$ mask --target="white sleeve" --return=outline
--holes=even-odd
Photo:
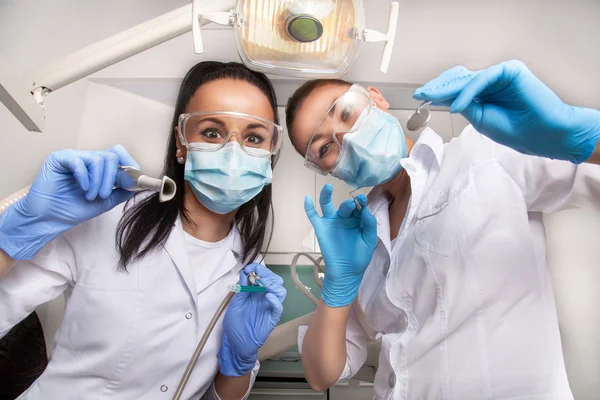
[[[249,386],[245,394],[241,400],[246,400],[249,396],[252,388],[256,379],[256,376],[260,368],[260,363],[257,361],[254,368],[251,373],[250,381]],[[201,398],[203,400],[221,400],[216,391],[214,380],[210,387],[204,394]]]
[[[364,364],[367,358],[367,352],[368,336],[364,329],[357,318],[354,310],[355,304],[353,302],[349,315],[346,330],[346,345],[347,357],[343,372],[338,379],[338,382],[352,378],[360,369]],[[298,348],[301,354],[303,342],[308,326],[300,326],[298,330]]]
[[[600,212],[600,166],[585,163],[577,165],[570,162],[526,155],[522,154],[502,145],[496,143],[482,135],[483,140],[488,146],[495,157],[512,178],[523,194],[528,211],[550,213],[566,209],[579,208]]]
[[[57,297],[70,286],[74,286],[75,256],[72,247],[63,234],[42,248],[32,260],[24,261],[18,261],[0,281],[0,338],[7,334],[10,329],[33,312],[36,307]]]

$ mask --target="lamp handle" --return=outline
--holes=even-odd
[[[194,48],[195,53],[199,54],[203,53],[203,45],[201,31],[200,20],[201,16],[200,13],[202,0],[192,0],[192,32]]]
[[[382,57],[380,65],[380,71],[383,73],[387,73],[390,62],[394,44],[399,13],[399,2],[391,2],[390,5],[390,12],[388,21],[387,38],[384,48]]]

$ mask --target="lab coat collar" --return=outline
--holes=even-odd
[[[235,267],[240,264],[240,259],[242,252],[242,242],[235,222],[232,227],[234,236],[231,248],[227,253],[221,265],[215,265],[214,273],[210,273],[210,279],[204,280],[203,287],[196,287],[195,280],[188,256],[186,246],[183,228],[180,217],[178,217],[168,238],[164,246],[165,250],[169,255],[178,270],[188,289],[196,307],[198,307],[197,301],[199,293],[215,281]]]
[[[367,196],[368,199],[367,206],[369,210],[376,219],[377,223],[377,237],[384,246],[389,254],[391,254],[390,227],[389,218],[389,204],[390,196],[380,186],[376,186]]]
[[[237,261],[242,262],[243,250],[243,243],[241,237],[241,236],[237,227],[237,223],[235,220],[232,227],[233,233],[233,241],[231,251]]]
[[[412,149],[408,159],[413,159],[420,161],[432,154],[434,157],[438,168],[442,165],[444,158],[444,146],[443,139],[434,131],[431,128],[427,127],[421,133],[418,139]]]
[[[439,172],[431,183],[429,188],[421,201],[417,210],[417,218],[422,218],[437,213],[461,193],[464,189],[468,187],[471,181],[471,171],[477,167],[487,163],[494,162],[494,157],[490,154],[485,154],[479,151],[473,151],[473,140],[481,140],[481,136],[474,129],[471,131],[477,134],[472,140],[454,140],[445,145],[444,150],[446,155],[443,159],[443,163],[440,167]]]
[[[444,159],[445,148],[442,138],[430,128],[425,128],[421,133],[410,153],[408,158],[401,160],[403,167],[409,166],[415,169],[408,175],[419,174],[428,174],[427,158],[433,157],[436,164],[436,168],[440,168]],[[385,192],[381,186],[377,186],[368,194],[368,208],[377,220],[377,234],[379,239],[385,247],[389,254],[391,254],[390,225],[389,218],[389,207],[390,195]]]
[[[189,291],[197,308],[198,306],[197,301],[197,291],[193,274],[186,249],[184,233],[180,217],[178,217],[164,247],[166,251],[177,268]]]

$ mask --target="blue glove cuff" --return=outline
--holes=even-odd
[[[593,154],[600,139],[600,111],[591,109],[575,107],[576,116],[572,122],[572,127],[570,127],[570,136],[574,142],[572,155],[569,160],[576,164],[583,163]]]
[[[352,303],[357,296],[362,281],[363,275],[345,276],[336,280],[328,279],[327,274],[325,276],[321,293],[321,297],[326,305],[329,307],[337,308],[346,306]]]
[[[8,208],[4,213],[0,215],[0,248],[13,259],[18,260],[28,260],[32,258],[48,243],[62,234],[65,230],[48,229],[48,224],[40,223],[38,216],[28,214],[23,210],[22,203],[25,199],[20,199],[18,202]],[[60,224],[53,224],[57,227]]]
[[[218,357],[220,369],[220,373],[225,376],[236,377],[244,376],[249,373],[254,369],[258,357],[257,353],[250,357],[249,358],[243,357],[238,353],[234,351],[230,348],[226,334],[224,332],[223,342],[220,350],[218,354]]]

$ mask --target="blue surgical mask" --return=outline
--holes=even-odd
[[[379,185],[393,179],[403,169],[399,161],[407,156],[407,150],[405,137],[399,121],[393,116],[377,108],[373,107],[363,113],[354,126],[361,126],[357,131],[345,134],[342,140],[342,147],[335,166],[331,173],[335,177],[339,178],[355,189]]]
[[[247,154],[237,142],[230,142],[220,149],[215,151],[202,151],[197,149],[210,149],[219,145],[194,143],[189,145],[185,167],[184,179],[188,181],[196,197],[202,204],[215,213],[223,214],[231,212],[249,201],[261,192],[264,186],[272,183],[272,171],[270,157],[260,157]]]

